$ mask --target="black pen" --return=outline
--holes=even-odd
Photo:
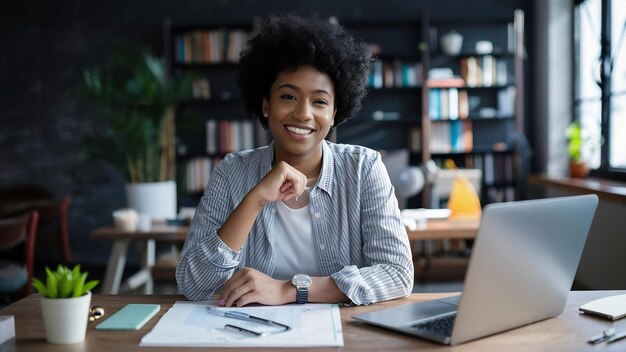
[[[250,334],[254,336],[259,337],[264,335],[264,333],[262,333],[251,330],[241,327],[235,325],[227,324],[223,327],[226,328],[224,329],[236,331],[238,332]]]

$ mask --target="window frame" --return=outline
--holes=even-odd
[[[613,94],[611,82],[613,71],[606,66],[611,64],[611,44],[612,40],[611,25],[611,7],[612,0],[601,0],[600,47],[600,55],[599,59],[601,63],[600,69],[601,111],[601,124],[600,128],[602,141],[600,145],[600,166],[596,169],[591,169],[591,176],[620,180],[626,180],[626,168],[611,167],[609,160],[611,144],[610,142],[611,116],[611,98]],[[573,9],[573,55],[574,63],[573,68],[574,88],[572,92],[574,105],[573,109],[574,113],[574,119],[580,121],[580,108],[585,99],[582,99],[577,95],[580,90],[581,79],[579,75],[580,58],[578,54],[581,45],[579,33],[581,20],[580,17],[581,12],[580,7],[586,0],[576,0]]]

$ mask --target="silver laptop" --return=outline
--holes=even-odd
[[[461,296],[427,302],[415,303],[354,315],[353,318],[369,323],[440,343],[455,345],[553,317],[558,316],[564,309],[598,202],[597,195],[585,195],[485,205],[479,231],[475,241]]]

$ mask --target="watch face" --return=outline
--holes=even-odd
[[[310,277],[310,276],[303,274],[296,274],[292,279],[292,284],[295,286],[305,286],[307,287],[311,285],[312,281]]]

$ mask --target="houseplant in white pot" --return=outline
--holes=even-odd
[[[566,134],[568,141],[569,171],[570,176],[576,178],[585,178],[589,173],[590,169],[586,161],[583,157],[583,152],[584,140],[581,126],[579,121],[573,121],[566,129]]]
[[[98,158],[106,160],[123,172],[127,180],[127,196],[128,206],[138,211],[159,218],[170,218],[176,216],[175,149],[175,112],[178,102],[190,98],[192,75],[188,74],[179,78],[168,76],[164,59],[154,56],[147,50],[133,47],[117,46],[112,49],[110,59],[104,64],[84,70],[80,88],[81,95],[94,106],[105,120],[103,126],[98,126],[88,134],[81,146],[84,161]],[[153,196],[158,198],[144,199],[141,195]],[[159,196],[159,189],[164,192]]]
[[[100,282],[96,280],[86,281],[88,273],[81,272],[79,264],[71,270],[67,267],[59,265],[54,273],[46,266],[46,284],[37,278],[33,278],[33,286],[40,295],[40,301],[46,334],[48,342],[60,344],[72,344],[84,341],[85,337],[91,299],[91,290]]]

